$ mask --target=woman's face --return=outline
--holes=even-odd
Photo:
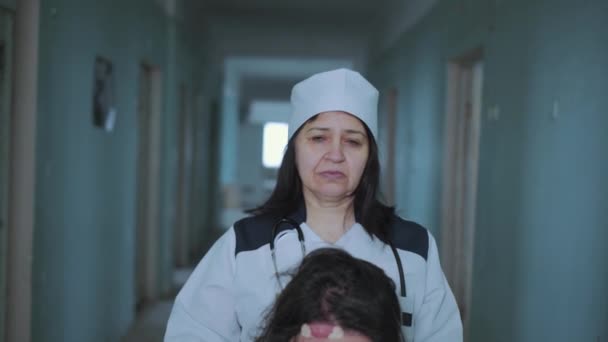
[[[368,158],[369,150],[369,142],[365,128],[360,120],[353,116],[344,112],[325,112],[320,114],[313,120],[305,124],[297,135],[295,142],[296,165],[303,187],[304,197],[313,195],[319,199],[338,201],[350,196],[356,189],[359,183]]]

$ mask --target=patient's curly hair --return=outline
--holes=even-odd
[[[375,342],[403,342],[400,318],[401,313],[394,282],[378,267],[366,261],[355,258],[343,250],[332,248],[323,248],[312,252],[303,259],[291,281],[279,296],[266,316],[262,332],[255,342],[285,342],[298,335],[303,324],[318,321],[332,322],[344,328],[356,331],[368,337]]]

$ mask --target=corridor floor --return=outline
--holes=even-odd
[[[126,335],[121,342],[162,342],[166,325],[173,303],[172,298],[155,302],[146,307],[138,316]],[[191,273],[193,269],[180,269],[175,272],[173,279],[174,288],[177,289],[181,288]]]

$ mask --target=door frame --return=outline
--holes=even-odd
[[[0,340],[6,337],[7,302],[8,264],[8,244],[8,204],[9,198],[8,194],[10,162],[11,129],[12,75],[13,34],[14,26],[14,11],[0,7],[0,14],[3,18],[0,24],[4,26],[1,30],[0,47],[2,76],[0,79],[0,93],[1,97],[0,104],[2,105],[0,109]]]
[[[30,342],[31,338],[32,296],[32,267],[34,222],[35,173],[36,167],[36,128],[37,106],[39,26],[40,0],[18,0],[16,7],[14,25],[14,44],[13,61],[18,61],[20,68],[13,68],[13,83],[11,127],[9,184],[7,282],[7,304],[6,337],[8,341]]]
[[[458,303],[463,322],[465,341],[468,336],[473,275],[476,199],[477,190],[481,123],[483,76],[483,48],[477,48],[447,63],[447,90],[444,139],[444,145],[441,223],[441,247],[443,267]]]
[[[159,276],[158,263],[159,259],[160,235],[159,216],[160,198],[161,136],[162,102],[162,74],[160,68],[147,62],[141,62],[140,67],[138,113],[138,137],[137,192],[136,215],[137,221],[136,228],[135,291],[136,312],[143,308],[145,304],[157,298],[159,294]]]
[[[191,104],[190,89],[184,82],[179,86],[178,129],[178,165],[176,201],[177,205],[176,210],[177,215],[174,233],[174,267],[183,267],[189,264],[189,254],[191,223],[190,206],[191,194],[193,147],[193,133],[192,126],[193,121]]]

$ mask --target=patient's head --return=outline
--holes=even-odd
[[[262,333],[256,342],[289,341],[309,341],[388,342],[402,341],[400,318],[400,309],[393,282],[381,269],[370,263],[353,257],[345,251],[333,248],[315,250],[304,258],[291,281],[279,296],[266,318]]]

